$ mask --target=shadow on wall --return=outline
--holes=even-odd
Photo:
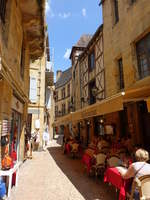
[[[103,183],[103,180],[99,180],[97,181],[93,178],[88,177],[88,175],[87,175],[81,160],[77,159],[72,159],[67,156],[63,154],[62,149],[61,147],[49,147],[48,150],[50,154],[53,158],[55,161],[57,165],[72,183],[80,193],[85,199],[86,200],[116,200],[116,194],[114,188],[109,186],[108,185]]]

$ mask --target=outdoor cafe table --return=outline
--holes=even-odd
[[[91,161],[92,157],[85,153],[82,158],[83,163],[85,164],[87,169],[87,173],[89,173],[92,165],[91,166]]]
[[[6,196],[10,197],[12,183],[12,179],[13,173],[17,172],[16,173],[16,180],[15,185],[17,188],[18,184],[18,178],[19,168],[21,164],[21,162],[17,162],[14,166],[14,167],[8,170],[0,170],[0,176],[8,176],[9,178],[8,191],[8,195]]]
[[[118,189],[120,190],[119,196],[119,200],[125,200],[126,194],[126,188],[129,181],[130,180],[124,180],[117,169],[118,168],[112,167],[114,168],[107,168],[106,172],[105,170],[104,178],[104,182],[106,182],[110,183]]]
[[[71,150],[71,147],[69,143],[65,144],[65,149],[67,154],[69,154]]]
[[[87,169],[87,173],[89,173],[91,169],[93,162],[93,156],[88,155],[90,154],[84,153],[82,157],[82,161],[86,166]]]

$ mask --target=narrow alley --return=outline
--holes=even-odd
[[[21,166],[19,176],[19,182],[18,187],[13,189],[11,194],[11,198],[8,200],[103,200],[103,199],[107,200],[111,200],[116,199],[115,196],[114,189],[111,187],[102,183],[102,181],[97,180],[97,181],[93,178],[89,178],[85,172],[81,160],[77,159],[72,159],[63,154],[60,146],[53,140],[48,150],[49,151],[35,152],[32,160],[28,160]]]

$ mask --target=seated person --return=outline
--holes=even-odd
[[[108,147],[109,145],[109,144],[106,140],[104,136],[103,136],[99,142],[98,141],[97,148],[100,150],[102,150],[103,147]]]
[[[93,156],[95,152],[95,150],[89,148],[85,150],[85,154],[89,155],[90,157],[94,157]]]
[[[120,173],[124,179],[135,178],[136,176],[136,178],[140,177],[144,175],[149,175],[150,173],[150,164],[147,163],[147,162],[149,159],[149,154],[146,150],[142,149],[138,149],[135,153],[135,156],[137,161],[131,164],[127,170],[122,170],[120,169],[122,168],[118,169]],[[135,191],[135,200],[139,200],[139,196],[137,191]]]
[[[94,136],[91,142],[88,146],[90,148],[96,148],[98,140],[98,139],[95,135],[95,138]]]
[[[126,138],[125,143],[124,141],[124,146],[127,148],[128,152],[132,152],[133,150],[133,143],[130,135],[129,134]]]

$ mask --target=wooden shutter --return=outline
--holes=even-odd
[[[38,102],[37,101],[37,82],[35,77],[30,77],[30,97],[29,97],[31,102],[34,103]]]

